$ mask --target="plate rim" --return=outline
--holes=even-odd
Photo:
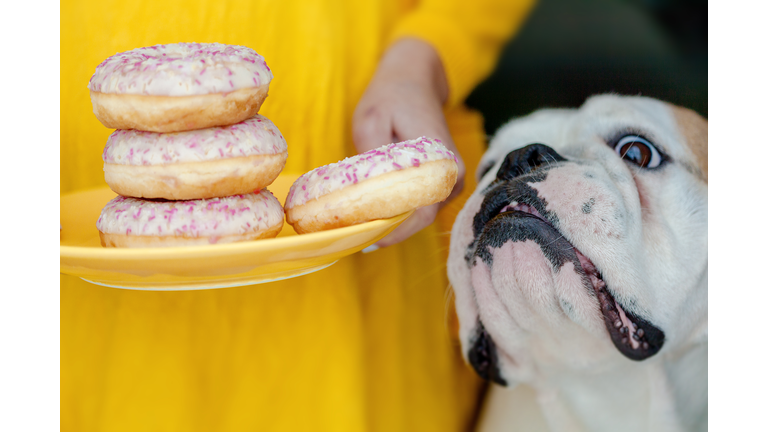
[[[86,282],[100,286],[127,290],[142,291],[161,291],[165,292],[184,291],[190,291],[233,288],[268,283],[290,279],[314,273],[325,269],[337,263],[340,260],[334,260],[315,267],[303,268],[289,275],[273,278],[267,278],[253,277],[230,284],[222,285],[218,283],[222,281],[208,281],[198,284],[191,284],[188,282],[175,282],[160,286],[130,285],[119,285],[115,282],[111,283],[107,283],[99,280],[93,280],[80,276],[68,275],[81,279]]]

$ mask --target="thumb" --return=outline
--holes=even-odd
[[[392,127],[391,118],[383,113],[380,108],[375,105],[370,105],[366,107],[361,106],[355,113],[353,119],[353,139],[356,150],[360,153],[388,144],[392,142]]]

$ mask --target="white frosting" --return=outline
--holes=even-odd
[[[113,55],[97,66],[96,70],[88,85],[89,90],[105,93],[171,96],[184,96],[231,92],[239,89],[258,87],[269,83],[273,76],[263,57],[250,48],[240,46],[215,43],[179,43],[139,48]]]
[[[286,209],[301,205],[339,189],[386,173],[419,166],[427,162],[448,159],[458,162],[456,156],[442,144],[440,140],[423,137],[417,139],[385,145],[376,149],[347,158],[339,162],[317,168],[303,175],[293,183],[286,199]]]
[[[216,160],[228,158],[279,154],[287,151],[287,143],[275,125],[268,118],[257,114],[256,116],[234,125],[174,133],[159,133],[134,130],[117,130],[110,135],[101,157],[105,163],[124,165],[160,165],[178,163]]]
[[[148,200],[119,196],[110,201],[103,209],[97,223],[99,231],[111,234],[154,236],[212,237],[211,243],[215,243],[216,237],[262,231],[279,224],[283,220],[284,214],[281,204],[266,188],[257,193],[218,198],[181,201]]]

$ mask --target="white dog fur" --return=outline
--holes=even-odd
[[[483,376],[506,384],[506,388],[492,383],[481,417],[481,431],[680,431],[707,430],[707,121],[691,111],[649,98],[602,95],[589,98],[580,109],[542,110],[507,124],[496,134],[479,166],[479,185],[458,216],[452,232],[448,272],[455,293],[463,354]],[[641,148],[648,142],[660,151],[660,166],[644,168],[620,156],[613,146],[624,137],[636,137]],[[509,153],[538,142],[554,150],[551,154],[539,146],[540,166],[513,158],[504,163]],[[529,191],[542,207],[520,205],[528,198],[513,196],[522,189]],[[502,229],[520,221],[530,234],[518,234]],[[523,173],[518,177],[498,171],[513,166]],[[535,214],[536,221],[515,209]],[[504,187],[511,192],[493,195]],[[574,253],[584,254],[574,261]]]

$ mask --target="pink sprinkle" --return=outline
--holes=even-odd
[[[397,169],[402,169],[402,166],[401,166],[395,162],[392,162],[392,165]]]

